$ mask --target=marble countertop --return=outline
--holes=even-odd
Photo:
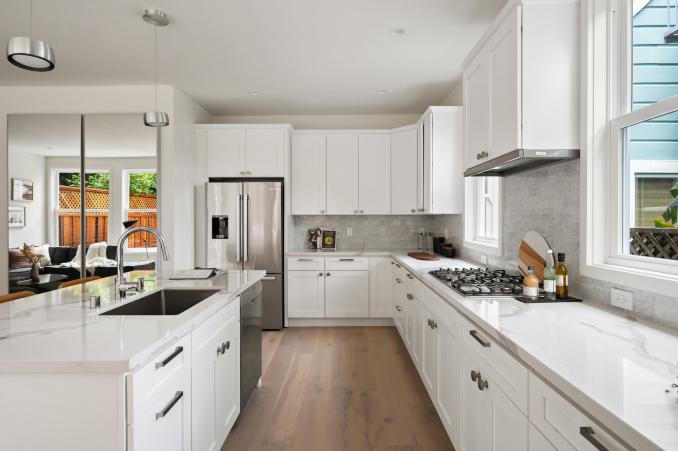
[[[33,372],[124,372],[132,370],[212,316],[217,311],[235,299],[243,291],[265,276],[265,271],[233,271],[205,280],[169,280],[169,275],[152,271],[137,271],[130,273],[132,281],[139,277],[146,279],[146,292],[162,288],[216,288],[220,291],[178,315],[156,316],[110,316],[98,314],[126,302],[134,302],[132,296],[125,301],[115,299],[115,278],[111,277],[69,288],[48,292],[0,305],[0,373]],[[89,309],[89,298],[94,295],[101,295],[101,310]]]
[[[678,384],[678,337],[675,331],[625,317],[613,311],[582,303],[525,304],[510,298],[481,299],[462,297],[427,273],[432,269],[443,266],[452,268],[474,266],[460,260],[442,258],[432,262],[416,260],[404,254],[393,253],[395,258],[438,295],[510,350],[544,379],[600,422],[610,428],[631,446],[639,450],[664,449],[678,449],[678,389],[671,384]]]
[[[406,254],[412,250],[376,249],[354,250],[335,250],[337,251],[327,250],[322,251],[302,249],[303,250],[292,250],[287,252],[285,256],[311,256],[324,257],[341,256],[345,257],[360,256],[389,256],[397,254]],[[418,252],[427,252],[432,253],[432,251],[420,251]]]

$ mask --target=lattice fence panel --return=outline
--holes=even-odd
[[[678,229],[637,228],[633,228],[629,231],[631,235],[630,248],[631,255],[645,256],[658,258],[678,260]]]

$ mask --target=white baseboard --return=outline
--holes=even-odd
[[[393,320],[390,318],[332,318],[328,319],[320,318],[290,318],[288,322],[288,327],[337,327],[360,326],[394,326]]]

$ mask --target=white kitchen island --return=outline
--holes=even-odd
[[[73,287],[41,294],[0,305],[0,450],[190,450],[219,448],[239,413],[239,377],[240,293],[255,284],[265,275],[265,271],[234,271],[206,280],[168,281],[168,275],[151,271],[131,272],[132,281],[141,276],[146,280],[146,292],[167,288],[214,289],[214,294],[178,315],[152,316],[117,316],[100,314],[125,303],[136,302],[135,298],[116,299],[114,278],[108,278]],[[101,308],[89,309],[90,296],[101,296]],[[192,417],[192,411],[207,413],[198,418]],[[195,400],[208,404],[191,408]],[[201,349],[212,344],[215,349]],[[207,358],[196,359],[201,354]]]

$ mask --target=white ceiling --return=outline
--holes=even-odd
[[[56,157],[80,155],[80,115],[66,114],[22,114],[8,116],[8,147],[10,155],[20,155],[25,153]],[[85,153],[87,158],[111,158],[156,157],[156,129],[144,126],[142,114],[90,114],[85,116],[85,137],[86,149]]]
[[[151,83],[153,79],[152,55],[153,29],[139,17],[145,7],[157,7],[167,11],[171,21],[169,27],[159,29],[160,82],[177,86],[215,115],[244,114],[289,114],[420,113],[428,106],[443,101],[460,78],[461,63],[506,0],[154,0],[151,4],[135,0],[34,0],[34,36],[49,42],[54,48],[57,61],[55,70],[48,73],[29,73],[14,67],[3,59],[0,63],[0,85],[102,85]],[[28,34],[28,2],[24,0],[0,0],[0,42],[5,43],[10,36]],[[404,28],[407,34],[395,38],[389,31],[395,28]],[[248,96],[248,91],[261,91],[261,97]],[[377,90],[387,90],[386,95],[376,95]]]

